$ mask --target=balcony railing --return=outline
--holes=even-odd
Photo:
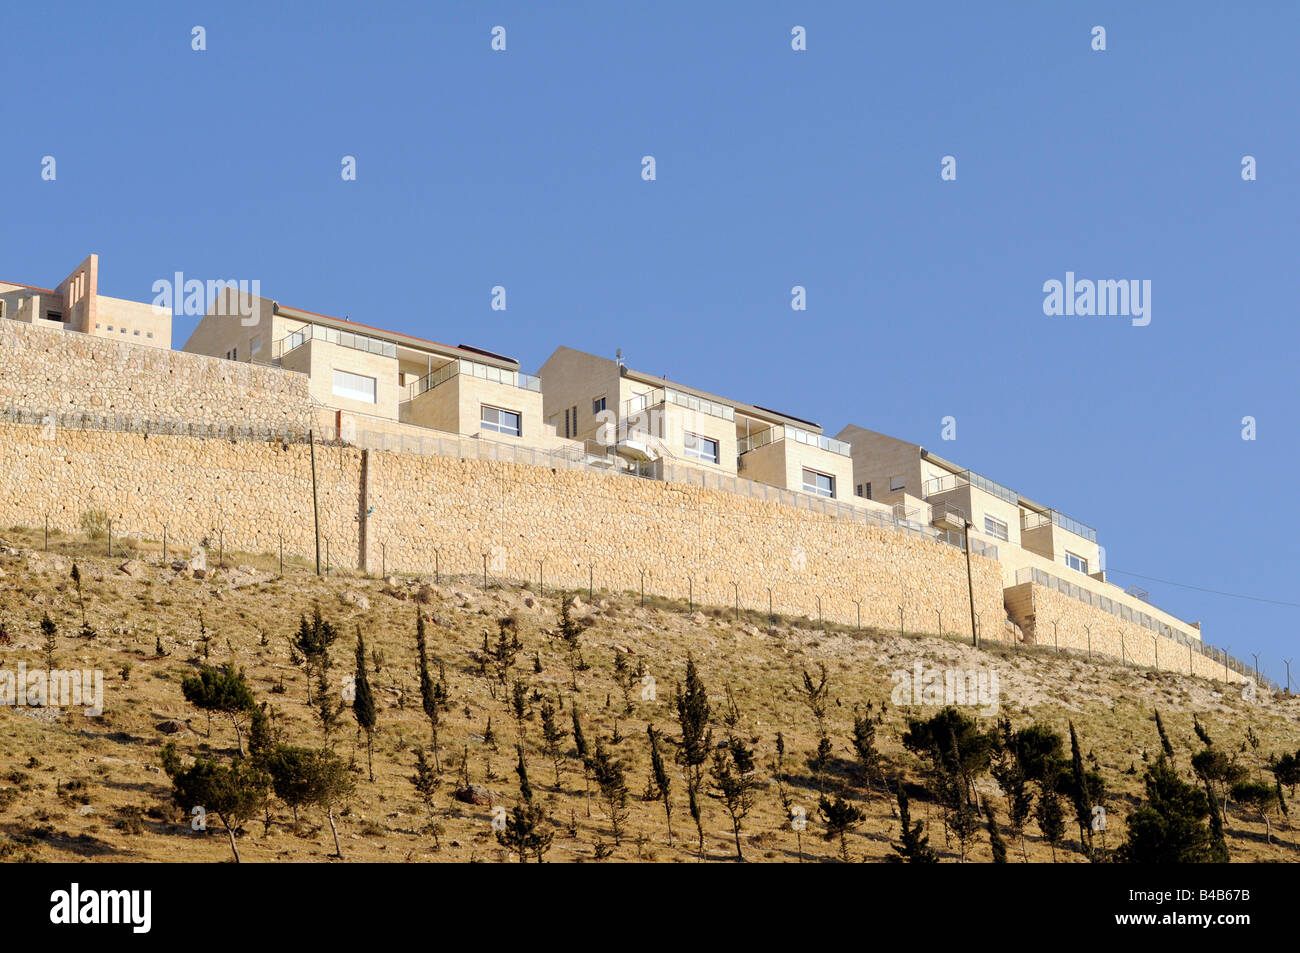
[[[316,325],[308,325],[273,343],[273,359],[278,359],[299,347],[313,340],[319,340],[381,356],[394,358],[398,355],[396,344],[377,338],[352,332]]]
[[[1016,492],[972,471],[967,470],[959,473],[952,473],[926,481],[923,487],[923,496],[928,497],[969,485],[974,486],[1012,504],[1018,504],[1020,498]]]
[[[999,557],[998,546],[987,543],[976,537],[970,537],[972,554],[984,556],[996,561]],[[955,530],[940,530],[938,534],[938,540],[961,549],[965,550],[966,537],[965,533]]]
[[[622,410],[624,418],[644,412],[650,408],[663,403],[673,403],[686,409],[734,422],[735,411],[733,407],[698,397],[670,388],[657,388],[644,394],[638,395],[624,402]]]
[[[943,523],[964,527],[968,520],[967,514],[963,509],[948,502],[938,502],[931,505],[931,522],[936,524]]]
[[[1023,513],[1021,517],[1021,526],[1022,532],[1034,529],[1045,525],[1052,524],[1092,542],[1097,543],[1097,530],[1054,510],[1043,512],[1032,511]]]
[[[541,381],[537,377],[513,370],[491,366],[464,359],[459,359],[451,361],[408,385],[408,401],[459,375],[464,374],[480,379],[541,393]]]
[[[850,447],[847,443],[822,435],[796,427],[779,425],[738,439],[738,453],[742,454],[784,439],[788,439],[844,456],[850,456]]]

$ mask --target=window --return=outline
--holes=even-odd
[[[572,434],[570,415],[569,407],[564,409],[564,434],[565,438],[570,438]]]
[[[1065,553],[1065,561],[1068,567],[1077,571],[1088,574],[1088,561],[1084,558],[1077,555],[1067,550]]]
[[[889,486],[890,492],[896,492],[905,490],[906,481],[904,477],[900,476],[890,477]]]
[[[803,491],[826,497],[835,498],[835,484],[834,477],[805,467],[802,471]]]
[[[50,310],[46,314],[46,319],[50,321],[59,322],[63,322],[63,316],[60,311]]]
[[[227,351],[225,357],[229,360],[238,360],[238,353],[237,348]],[[340,372],[336,372],[335,385],[335,393],[338,393],[337,386],[338,388],[338,381],[337,374]]]
[[[606,397],[602,396],[603,397],[594,398],[592,402],[592,411],[593,415],[599,414],[605,410],[607,405]]]
[[[861,483],[856,485],[855,492],[858,497],[868,499],[872,499],[871,482]]]
[[[708,461],[715,464],[719,463],[719,444],[717,440],[711,439],[695,434],[687,432],[684,437],[685,455]]]
[[[136,330],[133,330],[133,336],[140,336],[140,332],[137,328]]]
[[[250,349],[252,355],[256,355],[261,352],[262,342],[262,338],[259,336],[251,338]]]
[[[6,315],[6,302],[0,299],[0,318],[4,318]]]
[[[1007,542],[1009,538],[1008,533],[1008,523],[991,516],[985,515],[984,520],[984,530],[986,534]]]
[[[521,436],[521,417],[519,413],[493,407],[486,405],[481,406],[481,425],[482,429],[514,436]]]
[[[376,403],[376,379],[336,369],[333,375],[333,395],[372,404]]]
[[[147,332],[146,334],[147,338],[151,339],[155,336],[153,332]]]

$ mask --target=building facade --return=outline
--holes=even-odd
[[[852,462],[847,444],[824,435],[819,424],[751,404],[737,401],[631,369],[620,359],[614,360],[560,346],[540,368],[545,419],[563,436],[580,442],[592,458],[616,456],[651,471],[663,461],[832,499],[851,501]]]
[[[854,495],[892,505],[899,517],[927,523],[957,541],[968,529],[974,549],[986,550],[1001,562],[1006,590],[1031,582],[1048,586],[1099,606],[1119,617],[1165,634],[1178,632],[1188,639],[1200,640],[1199,624],[1186,622],[1147,603],[1141,593],[1127,591],[1107,581],[1102,548],[1095,528],[1035,501],[1006,486],[930,452],[922,446],[851,424],[837,435],[851,447]],[[1008,609],[1014,619],[1017,608],[1009,594]]]
[[[453,346],[279,304],[272,299],[245,295],[230,287],[218,294],[183,350],[238,361],[267,364],[306,375],[318,419],[345,435],[351,426],[383,432],[417,428],[544,449],[558,448],[564,443],[544,421],[540,379],[523,372],[515,359],[467,345]]]
[[[98,290],[99,262],[97,254],[91,254],[53,289],[28,285],[0,282],[0,317],[48,328],[79,332],[149,346],[170,349],[172,345],[172,310],[145,303],[101,295]]]

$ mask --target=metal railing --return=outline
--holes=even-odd
[[[397,345],[375,337],[318,325],[308,325],[273,343],[272,359],[281,359],[284,355],[313,340],[319,340],[385,357],[397,358]]]
[[[1144,612],[1111,598],[1033,567],[1023,567],[1016,572],[1016,584],[1028,582],[1044,586],[1122,619],[1134,623],[1207,657],[1238,674],[1254,676],[1254,671],[1242,661],[1215,647]],[[1259,682],[1275,690],[1279,686],[1261,674]]]
[[[541,389],[541,382],[539,378],[518,371],[496,367],[465,359],[457,359],[451,361],[408,385],[408,393],[407,400],[412,400],[416,397],[459,375],[466,375],[485,380],[539,393]]]
[[[782,440],[791,439],[797,442],[844,456],[850,456],[850,445],[844,442],[800,428],[783,425],[778,425],[738,439],[738,454],[743,454]]]
[[[964,527],[968,520],[966,512],[960,507],[945,501],[931,504],[931,523],[948,522],[954,522]]]
[[[1023,512],[1021,516],[1021,532],[1027,531],[1051,524],[1061,528],[1093,543],[1097,543],[1097,532],[1094,528],[1054,510],[1049,510],[1045,512],[1033,511]]]
[[[978,538],[971,536],[971,550],[972,554],[984,556],[995,560],[999,559],[999,551],[996,545],[989,544]],[[965,549],[965,533],[954,530],[939,530],[939,540],[963,550]]]
[[[735,409],[730,406],[705,399],[670,388],[656,388],[646,393],[635,396],[624,402],[622,408],[622,417],[627,417],[644,412],[650,408],[662,403],[672,403],[689,410],[731,421],[735,419]]]
[[[925,481],[923,488],[923,496],[928,497],[965,486],[972,485],[1007,502],[1019,505],[1019,495],[1009,488],[988,479],[970,470],[966,470],[958,473],[951,473]]]

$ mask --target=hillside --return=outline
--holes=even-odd
[[[308,678],[291,657],[289,639],[316,604],[341,633],[332,650],[334,680],[353,673],[356,627],[365,635],[379,710],[372,783],[351,711],[344,710],[332,746],[355,765],[356,792],[336,817],[346,861],[500,861],[516,859],[497,844],[491,828],[492,806],[463,803],[452,797],[466,750],[469,780],[488,789],[493,803],[513,808],[519,796],[510,691],[482,672],[479,659],[485,637],[495,643],[501,618],[513,618],[522,647],[508,681],[524,680],[530,694],[524,724],[529,780],[556,832],[550,862],[609,859],[693,862],[699,858],[680,768],[671,762],[674,844],[668,846],[662,802],[643,800],[650,776],[647,723],[674,739],[679,733],[672,695],[692,655],[709,692],[718,739],[729,688],[740,711],[740,731],[756,748],[758,790],[740,837],[748,861],[838,860],[840,844],[822,839],[817,780],[806,762],[817,748],[818,730],[802,690],[803,670],[828,669],[828,730],[834,748],[824,787],[860,805],[866,817],[845,839],[851,859],[884,860],[900,834],[894,801],[856,777],[850,744],[854,707],[889,702],[893,671],[926,668],[997,669],[1001,712],[1020,727],[1038,720],[1066,734],[1072,720],[1083,750],[1109,787],[1107,846],[1123,839],[1125,815],[1139,802],[1144,765],[1160,751],[1152,710],[1159,709],[1183,776],[1198,746],[1192,716],[1252,773],[1270,781],[1265,758],[1300,748],[1300,706],[1295,697],[1261,692],[1252,703],[1222,684],[994,643],[978,650],[952,638],[819,627],[813,622],[695,607],[620,593],[580,593],[572,617],[583,622],[582,655],[591,668],[573,673],[557,630],[559,594],[470,579],[368,578],[338,572],[321,579],[299,563],[280,577],[270,557],[227,553],[224,566],[198,578],[161,563],[156,545],[107,556],[102,546],[55,538],[45,553],[39,534],[12,528],[0,539],[0,616],[10,640],[0,646],[0,670],[44,667],[43,613],[56,622],[55,667],[103,670],[105,711],[100,718],[53,708],[0,709],[0,855],[8,860],[229,861],[232,853],[219,820],[197,833],[172,802],[160,752],[170,739],[185,760],[199,753],[230,759],[237,743],[229,718],[208,718],[185,701],[179,684],[205,661],[199,618],[208,637],[206,662],[240,667],[259,702],[269,702],[287,743],[320,746],[323,732],[307,702]],[[600,797],[589,796],[569,737],[557,787],[552,761],[541,750],[541,698],[561,699],[560,724],[568,730],[575,700],[589,741],[599,738],[627,765],[630,800],[626,831],[617,847]],[[416,746],[431,742],[417,683],[415,613],[426,617],[431,656],[444,662],[451,704],[441,731],[442,782],[434,799],[440,848],[426,828],[429,818],[412,785]],[[333,861],[334,841],[325,815],[308,809],[296,827],[286,806],[273,800],[269,830],[261,818],[245,825],[237,841],[243,861]],[[1231,804],[1227,840],[1233,861],[1294,861],[1300,836],[1284,819],[1274,820],[1270,845],[1262,822]],[[889,776],[920,786],[927,766],[900,743],[907,719],[939,710],[888,706],[876,737]],[[706,859],[733,862],[737,850],[723,803],[710,797],[703,807]],[[912,809],[944,861],[957,860],[933,804],[914,786]],[[1024,847],[1031,861],[1050,861],[1053,854],[1031,819]],[[808,814],[801,838],[788,823],[780,788]],[[1077,831],[1070,816],[1058,862],[1080,862]],[[1006,802],[987,774],[977,784],[1005,825]],[[78,564],[87,621],[97,634],[82,639],[78,593],[69,573]],[[981,828],[969,859],[990,861],[989,837]],[[773,781],[777,732],[785,742],[783,781]],[[624,655],[631,712],[614,670],[617,655]],[[657,697],[642,699],[644,675],[653,676]],[[483,740],[490,719],[496,747]]]

